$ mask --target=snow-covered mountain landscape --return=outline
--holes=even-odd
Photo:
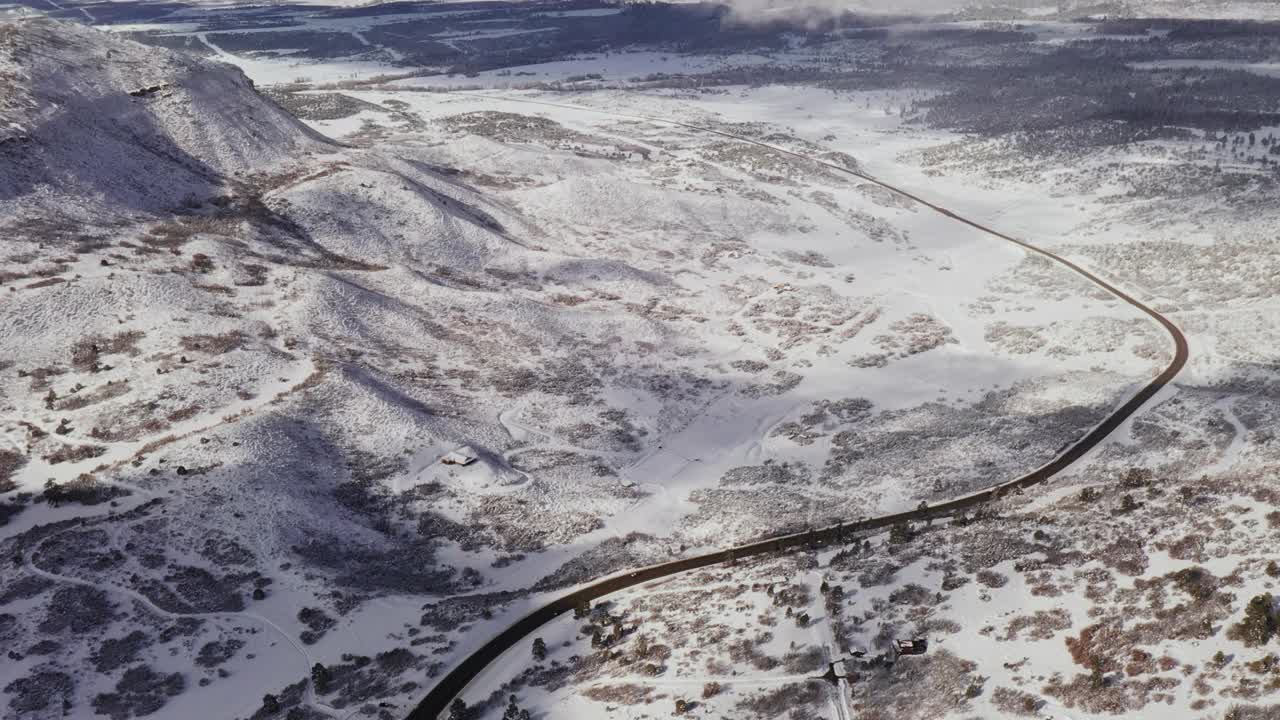
[[[1270,718],[1280,711],[1276,538],[1277,304],[1276,191],[1280,175],[1280,31],[1265,3],[1159,2],[795,6],[568,2],[310,4],[35,2],[0,8],[0,578],[0,705],[6,718],[766,718]]]

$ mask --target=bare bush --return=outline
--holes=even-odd
[[[93,703],[96,713],[109,716],[113,720],[127,720],[132,717],[149,715],[164,707],[168,698],[181,694],[185,688],[185,681],[181,673],[161,675],[146,665],[139,665],[126,671],[112,693],[105,693],[95,696]]]
[[[995,589],[1003,587],[1007,584],[1008,580],[1007,576],[989,569],[985,569],[977,572],[975,577],[978,582],[986,587]]]
[[[212,259],[207,255],[203,253],[195,253],[190,260],[190,268],[195,272],[206,274],[211,272],[215,269],[215,265]]]
[[[56,450],[43,456],[44,460],[52,465],[68,462],[77,462],[102,456],[107,450],[106,446],[94,445],[64,445]]]
[[[110,355],[125,354],[136,356],[139,352],[137,344],[145,335],[140,331],[124,331],[111,336],[91,336],[78,341],[71,347],[71,364],[75,369],[85,372],[93,371],[98,364],[101,357]]]
[[[74,411],[127,394],[131,390],[127,379],[117,382],[110,382],[91,392],[81,392],[63,397],[51,403],[51,409],[59,411]]]
[[[730,643],[727,648],[731,662],[738,664],[748,664],[760,671],[768,671],[780,665],[778,659],[761,652],[758,648],[756,642],[750,639],[742,639]]]
[[[598,702],[629,706],[652,702],[655,690],[651,687],[632,684],[618,684],[616,685],[606,685],[586,688],[580,692],[585,697]]]
[[[922,313],[918,313],[890,324],[889,328],[895,334],[884,334],[876,337],[875,342],[884,351],[897,353],[899,357],[905,357],[926,352],[946,344],[957,343],[952,330],[936,318]]]
[[[136,660],[141,650],[149,646],[151,641],[148,635],[141,631],[134,631],[120,638],[109,638],[103,641],[99,647],[90,658],[94,665],[95,670],[100,673],[108,673]]]
[[[6,493],[16,488],[16,482],[12,479],[16,474],[27,462],[26,458],[21,454],[15,451],[6,449],[0,449],[0,493]]]
[[[992,693],[991,700],[993,705],[999,710],[1006,713],[1030,717],[1038,716],[1037,710],[1044,703],[1037,696],[1018,690],[1000,685]]]
[[[783,658],[783,664],[788,673],[793,674],[812,672],[823,668],[826,664],[826,655],[821,647],[811,646],[803,650],[795,650],[787,653]]]
[[[801,709],[802,716],[811,716],[802,709],[807,707],[812,715],[816,716],[813,707],[824,700],[823,688],[817,682],[789,684],[754,695],[739,702],[737,708],[758,717],[771,719],[783,717],[794,710]]]
[[[180,339],[180,344],[183,349],[192,352],[197,351],[212,355],[224,354],[243,347],[246,337],[241,331],[231,331],[217,335],[210,335],[204,334],[185,336]]]
[[[1036,611],[1033,615],[1015,617],[1007,626],[1005,634],[1001,639],[1006,640],[1018,640],[1021,632],[1025,630],[1030,630],[1025,639],[1032,640],[1046,640],[1052,638],[1057,632],[1071,628],[1071,618],[1070,613],[1062,609],[1054,609],[1049,611]]]
[[[42,716],[51,716],[53,713],[39,713],[55,706],[60,714],[64,703],[70,703],[74,693],[75,683],[71,676],[64,673],[47,670],[39,670],[29,675],[15,680],[4,687],[4,692],[10,696],[9,706],[16,714],[38,713]]]
[[[922,720],[941,717],[954,709],[956,704],[964,701],[970,688],[982,685],[974,673],[977,667],[974,663],[960,658],[945,650],[940,650],[936,653],[905,659],[886,671],[871,674],[857,691],[856,698],[861,718],[904,720]]]
[[[51,635],[68,630],[76,634],[83,634],[109,625],[115,617],[115,606],[104,591],[80,585],[70,585],[60,588],[54,592],[46,609],[45,619],[36,627],[42,634]]]

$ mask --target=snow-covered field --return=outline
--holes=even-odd
[[[1133,77],[1180,78],[1195,52],[1193,28],[1096,27],[1043,19],[1014,30],[970,21],[890,27],[884,36],[747,42],[701,54],[654,46],[540,55],[535,62],[482,67],[490,43],[523,43],[576,23],[611,23],[616,11],[573,6],[531,9],[524,25],[474,8],[398,7],[388,12],[199,7],[107,21],[99,6],[76,6],[115,34],[35,19],[0,25],[0,224],[4,302],[0,307],[0,545],[13,564],[0,579],[0,705],[15,717],[296,717],[403,716],[450,665],[549,596],[609,573],[782,532],[916,507],[1006,481],[1048,461],[1165,366],[1173,351],[1158,325],[1066,270],[848,174],[699,126],[865,172],[1078,261],[1175,318],[1192,341],[1192,362],[1171,388],[1077,469],[970,522],[900,529],[843,547],[724,566],[619,593],[586,618],[563,618],[541,630],[545,659],[521,644],[466,690],[476,716],[499,717],[512,696],[535,717],[658,717],[680,712],[709,717],[1222,717],[1233,703],[1264,703],[1280,684],[1241,623],[1247,602],[1273,584],[1267,558],[1274,384],[1274,127],[1264,114],[1253,127],[1183,127],[1106,143],[1115,127],[972,129],[990,113],[932,70],[888,81],[884,52],[998,68],[1105,46],[1126,55]],[[930,652],[889,666],[872,661],[895,637],[929,636]],[[1143,59],[1133,33],[1191,53],[1185,61]],[[404,37],[444,46],[437,66],[405,51]],[[809,680],[857,649],[868,655],[838,666],[835,685]],[[206,57],[136,45],[126,35]],[[440,462],[463,446],[473,464]]]

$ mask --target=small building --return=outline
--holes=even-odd
[[[469,446],[462,446],[444,455],[441,459],[441,464],[451,465],[466,466],[474,463],[477,459],[477,455],[475,450]]]
[[[921,638],[915,638],[909,640],[897,639],[894,644],[894,651],[896,656],[913,655],[922,655],[926,653],[928,646],[928,640]]]

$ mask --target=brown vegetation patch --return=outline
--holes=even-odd
[[[1117,540],[1101,549],[1098,559],[1107,566],[1125,575],[1138,576],[1144,574],[1148,565],[1148,557],[1140,543],[1131,538],[1116,539]]]
[[[245,264],[237,268],[237,278],[234,284],[238,286],[264,286],[269,275],[269,269],[265,266],[254,264]]]
[[[50,378],[59,376],[66,373],[65,369],[58,366],[51,366],[44,368],[36,368],[30,371],[19,370],[19,377],[29,377],[30,381],[29,388],[33,391],[45,390],[50,384]]]
[[[827,662],[826,652],[819,646],[808,646],[803,649],[792,650],[783,656],[783,665],[789,674],[797,674],[815,672],[825,669]]]
[[[171,423],[179,423],[190,419],[201,413],[202,407],[197,404],[193,404],[169,413],[165,418]]]
[[[109,442],[132,441],[167,430],[169,425],[165,418],[157,414],[161,407],[160,401],[152,400],[138,400],[116,408],[109,415],[99,416],[96,420],[95,425],[90,431],[90,435],[100,441]]]
[[[928,655],[905,658],[888,669],[871,672],[855,691],[855,709],[860,720],[923,720],[942,717],[957,711],[957,703],[964,702],[970,688],[981,684],[974,672],[977,668],[976,664],[958,657],[945,649],[935,652],[931,649]]]
[[[128,379],[117,382],[110,382],[91,392],[82,392],[61,398],[52,404],[52,409],[60,411],[74,411],[127,394],[130,390]]]
[[[62,278],[51,278],[39,281],[24,286],[24,289],[36,289],[48,287],[64,283],[67,281]]]
[[[654,688],[635,684],[619,684],[617,685],[606,685],[588,688],[581,691],[582,695],[594,701],[622,705],[650,704],[654,701]]]
[[[1010,714],[1031,717],[1038,717],[1037,710],[1043,705],[1043,701],[1035,695],[1001,685],[993,690],[991,698],[992,705],[1002,712]]]
[[[555,509],[540,502],[505,496],[490,496],[484,498],[468,516],[468,525],[477,529],[483,528],[493,535],[498,547],[505,551],[537,552],[548,545],[566,542],[578,536],[595,530],[602,526],[601,518],[591,513],[573,510]],[[536,513],[545,513],[544,517],[554,518],[554,522],[534,524],[527,522],[527,518]]]
[[[63,264],[59,264],[22,271],[0,271],[0,283],[9,283],[34,277],[47,278],[51,278],[69,270],[69,265]],[[13,257],[6,258],[6,263],[13,263]]]
[[[91,474],[83,473],[74,479],[65,483],[56,483],[52,480],[48,481],[42,494],[46,502],[55,507],[60,504],[66,502],[78,503],[85,505],[95,505],[129,493],[118,487],[101,485]]]
[[[123,354],[135,356],[139,353],[137,344],[144,336],[143,332],[134,330],[117,333],[109,337],[100,335],[87,337],[76,342],[71,348],[71,364],[75,369],[87,372],[94,369],[101,357],[110,355]]]
[[[1057,632],[1071,628],[1072,623],[1070,614],[1065,610],[1056,608],[1049,611],[1036,611],[1033,615],[1015,617],[1008,625],[1002,640],[1017,640],[1022,631],[1030,630],[1025,639],[1034,640],[1050,640]]]
[[[44,460],[52,465],[67,462],[77,462],[102,456],[106,451],[106,447],[98,445],[64,445],[53,452],[43,456]]]
[[[1078,708],[1092,714],[1107,714],[1122,715],[1139,710],[1152,700],[1152,694],[1170,691],[1181,683],[1179,679],[1164,677],[1155,677],[1144,680],[1121,680],[1111,679],[1099,680],[1089,675],[1080,674],[1075,676],[1071,682],[1064,684],[1060,678],[1053,678],[1043,689],[1044,693],[1056,698],[1069,709]]]
[[[825,701],[823,686],[817,682],[789,684],[754,695],[739,702],[736,707],[740,710],[758,717],[772,719],[785,717],[794,711],[799,712],[801,717],[817,716],[814,706]]]
[[[1129,677],[1134,677],[1143,674],[1150,674],[1156,671],[1156,662],[1154,656],[1147,651],[1136,648],[1130,652],[1128,661],[1125,665],[1124,670],[1124,674]]]
[[[727,649],[731,662],[739,665],[748,664],[760,671],[766,671],[771,670],[779,665],[779,660],[760,651],[757,646],[764,643],[757,642],[760,638],[754,640],[745,638],[728,643]]]
[[[233,288],[224,285],[207,283],[196,283],[192,285],[196,289],[202,290],[209,293],[225,296],[234,296],[235,292]]]
[[[1196,562],[1204,562],[1208,559],[1205,554],[1206,540],[1204,536],[1198,533],[1190,533],[1179,540],[1169,545],[1167,551],[1171,558]]]
[[[989,588],[994,589],[1004,587],[1008,581],[1008,577],[995,571],[989,569],[985,569],[977,572],[975,576],[977,582]]]
[[[0,493],[8,492],[16,488],[16,482],[12,479],[19,469],[25,465],[27,461],[25,457],[16,451],[7,449],[0,449]]]
[[[190,239],[199,234],[208,234],[231,235],[236,233],[242,220],[234,215],[229,215],[193,216],[182,217],[155,225],[142,238],[142,242],[152,249],[175,250],[186,244]]]
[[[201,334],[181,337],[180,341],[181,347],[185,350],[193,352],[197,351],[212,355],[224,354],[243,347],[246,337],[241,331],[231,331],[226,333],[215,335]]]
[[[194,253],[189,263],[191,271],[202,273],[211,273],[216,267],[212,259],[207,254],[201,253]]]

